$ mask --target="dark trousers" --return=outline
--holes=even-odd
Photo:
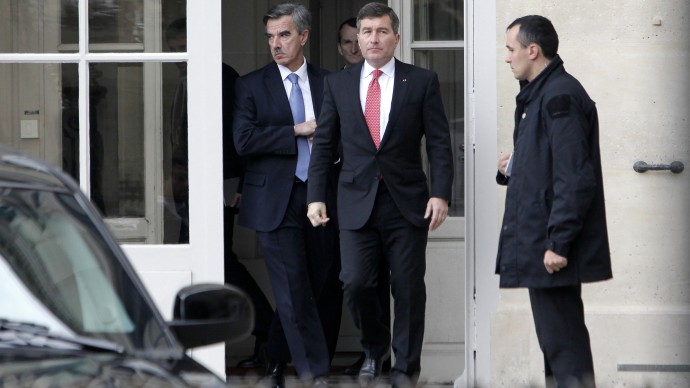
[[[282,326],[293,364],[300,377],[307,378],[327,375],[330,368],[329,346],[318,309],[318,302],[326,286],[328,276],[337,264],[337,257],[325,254],[324,246],[329,240],[329,234],[335,232],[334,225],[330,228],[313,228],[306,215],[306,184],[296,182],[291,194],[290,202],[284,219],[276,230],[269,232],[257,232],[263,252],[277,307],[279,321],[274,320],[274,324]],[[274,349],[280,347],[280,339],[270,338],[268,351],[271,358],[275,357]],[[332,301],[342,307],[342,302]],[[275,331],[271,329],[271,338]]]
[[[228,207],[224,207],[224,275],[225,283],[233,285],[244,291],[250,298],[254,306],[255,312],[255,322],[254,329],[252,333],[256,338],[256,342],[266,342],[273,317],[273,308],[260,287],[245,266],[239,262],[237,255],[233,251],[234,220],[236,212],[234,208]]]
[[[545,375],[547,387],[594,387],[594,376],[593,363],[589,335],[585,322],[584,309],[581,297],[581,285],[569,287],[541,288],[529,288],[529,295],[539,344],[544,356]]]
[[[414,379],[418,377],[423,339],[426,295],[424,279],[426,266],[425,258],[428,230],[414,226],[402,216],[385,185],[381,181],[372,214],[365,226],[358,230],[341,230],[342,269],[341,273],[346,299],[356,325],[361,331],[361,342],[367,357],[380,358],[385,356],[391,344],[391,336],[388,320],[388,304],[383,302],[382,291],[387,292],[389,285],[382,282],[379,273],[382,259],[386,261],[390,270],[390,289],[393,295],[395,320],[393,326],[392,345],[396,363],[391,370],[391,378],[398,374]]]
[[[329,224],[321,231],[316,232],[323,236],[316,240],[317,249],[323,259],[331,262],[320,294],[317,298],[317,308],[326,340],[329,357],[329,363],[332,362],[336,349],[341,325],[343,293],[342,284],[339,278],[340,270],[340,253],[339,238],[335,224]],[[273,361],[289,363],[291,359],[289,348],[283,330],[279,314],[275,314],[271,325],[268,344],[268,355]]]

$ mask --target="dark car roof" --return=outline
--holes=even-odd
[[[15,186],[42,186],[46,189],[57,190],[71,190],[64,178],[64,174],[56,168],[51,166],[44,162],[21,153],[18,151],[5,146],[0,145],[0,187]]]

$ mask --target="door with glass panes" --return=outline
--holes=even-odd
[[[463,373],[465,356],[465,283],[464,140],[465,135],[464,104],[464,2],[457,0],[395,0],[382,2],[389,4],[397,13],[401,22],[401,40],[395,57],[406,62],[434,70],[439,75],[446,114],[449,118],[455,161],[455,177],[449,217],[441,229],[429,234],[426,277],[427,295],[426,329],[422,360],[422,379],[428,381],[450,383]],[[267,64],[271,59],[266,44],[261,17],[277,0],[259,0],[251,2],[224,2],[223,35],[223,59],[242,75]],[[312,11],[312,25],[307,56],[310,62],[330,71],[338,71],[345,64],[337,51],[338,26],[345,20],[356,15],[360,7],[369,1],[363,0],[350,1],[340,0],[300,0]],[[242,237],[235,239],[235,251],[260,282],[264,290],[270,290],[263,267],[261,252],[252,234],[241,228],[234,231]],[[361,350],[358,333],[345,306],[337,352],[357,352]],[[245,15],[254,15],[254,19],[248,19]],[[236,346],[230,351],[239,351]]]
[[[0,84],[7,103],[0,106],[0,119],[3,125],[0,141],[57,165],[79,181],[122,243],[188,243],[187,156],[185,151],[174,153],[172,126],[176,124],[173,108],[176,96],[186,75],[182,63],[144,60],[139,54],[163,53],[170,50],[165,37],[167,25],[186,14],[186,1],[149,0],[89,1],[87,5],[88,44],[81,50],[79,37],[79,1],[53,1],[0,0],[0,17],[3,21],[0,36],[0,54],[13,54],[14,61],[4,60],[0,66]],[[80,80],[86,85],[80,91]]]
[[[222,145],[220,23],[220,0],[206,0],[187,10],[187,0],[0,0],[0,142],[45,160],[63,169],[78,181],[121,242],[164,316],[170,318],[174,293],[183,286],[200,282],[222,282]],[[215,371],[224,372],[222,345],[194,352]],[[186,33],[196,37],[196,55],[186,48]]]

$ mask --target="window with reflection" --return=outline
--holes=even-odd
[[[38,0],[0,0],[0,53],[57,53],[59,49],[59,39],[63,21],[60,15],[60,4],[65,2]],[[72,47],[69,52],[77,52],[77,47]]]
[[[441,41],[464,40],[464,2],[461,0],[414,0],[413,5],[414,41]]]
[[[157,1],[143,0],[88,0],[88,10],[89,52],[161,52],[168,51],[164,36],[165,28],[174,20],[186,16],[186,0],[161,0]],[[76,1],[62,0],[62,5],[60,9],[60,31],[62,51],[70,49],[75,50],[79,41],[78,26],[78,5]],[[162,21],[161,25],[154,24],[156,20]]]
[[[143,65],[139,63],[91,63],[90,68],[90,125],[91,199],[100,209],[105,217],[145,217],[144,189],[145,185],[144,118]]]
[[[449,216],[464,216],[464,161],[465,157],[464,134],[464,51],[460,49],[450,50],[413,50],[414,56],[414,63],[419,66],[433,70],[438,74],[445,110],[449,123],[455,170],[452,195],[449,211]]]
[[[42,53],[47,54],[79,53],[79,57],[71,57],[48,64],[20,63],[0,63],[0,99],[11,102],[0,106],[0,126],[17,130],[0,131],[0,142],[60,166],[86,188],[93,203],[98,207],[121,242],[156,244],[166,243],[177,244],[189,242],[186,62],[172,63],[160,61],[142,62],[132,54],[126,61],[112,62],[92,61],[90,53],[160,53],[186,50],[186,0],[54,0],[0,0],[0,54]],[[79,52],[80,34],[80,11],[87,11],[87,52]],[[87,74],[80,74],[78,61],[85,61]],[[88,150],[80,149],[81,144],[87,144]]]

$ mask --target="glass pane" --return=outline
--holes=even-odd
[[[90,132],[91,176],[91,200],[102,212],[105,217],[145,217],[144,126],[143,64],[138,63],[98,63],[90,65]]]
[[[144,19],[143,0],[89,0],[88,7],[89,44],[108,43],[137,43],[143,46],[144,40]]]
[[[413,5],[414,41],[463,40],[464,40],[464,4],[462,0],[414,0]]]
[[[164,154],[163,159],[164,193],[165,203],[164,216],[165,222],[164,243],[189,243],[188,159],[187,82],[186,63],[163,63],[163,137],[162,141]]]
[[[451,50],[414,50],[414,64],[426,68],[433,70],[438,74],[445,111],[450,124],[451,140],[455,163],[455,171],[452,196],[449,212],[449,216],[464,216],[464,162],[465,156],[464,131],[464,52],[461,48]]]
[[[89,52],[160,52],[167,51],[166,30],[173,21],[186,18],[186,0],[161,0],[159,5],[157,1],[133,0],[88,0]],[[77,13],[71,10],[74,4],[63,7],[63,18],[70,17],[77,21]],[[77,34],[64,32],[63,43],[77,44]],[[64,23],[71,26],[73,23]]]
[[[95,52],[158,52],[167,51],[168,47],[165,36],[166,30],[173,21],[186,17],[187,0],[160,0],[160,4],[156,1],[134,0],[89,0],[88,5],[89,50]],[[0,53],[70,53],[78,51],[79,35],[79,2],[75,0],[0,0]]]
[[[0,53],[45,53],[72,52],[76,51],[76,47],[65,49],[60,47],[60,34],[63,22],[59,10],[59,2],[40,0],[0,0]]]
[[[90,198],[108,221],[120,241],[130,243],[189,243],[189,204],[188,197],[186,63],[91,63],[89,93],[90,99]],[[78,153],[72,155],[77,166]],[[145,89],[145,84],[156,86]],[[144,82],[147,77],[154,80]]]
[[[53,165],[64,168],[75,178],[78,174],[78,118],[79,110],[76,83],[79,65],[50,63],[44,64],[20,63],[1,63],[0,68],[0,132],[0,143],[20,150],[35,157],[45,160]]]
[[[79,89],[78,64],[63,64],[61,73],[62,79],[62,139],[62,169],[74,178],[78,182],[80,181],[79,174],[79,131],[80,127],[79,122]]]

